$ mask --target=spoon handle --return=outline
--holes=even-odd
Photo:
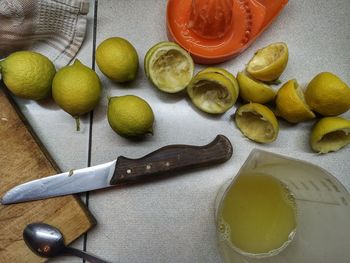
[[[76,249],[72,247],[66,247],[65,252],[65,253],[79,257],[86,260],[91,263],[108,263],[107,261],[103,260],[85,252],[81,250]]]

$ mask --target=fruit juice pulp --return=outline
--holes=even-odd
[[[220,241],[226,243],[224,247],[233,249],[244,255],[263,255],[262,257],[276,254],[286,246],[292,239],[294,235],[296,227],[296,206],[294,198],[286,186],[281,181],[270,175],[258,173],[240,174],[235,181],[226,192],[218,208],[217,221],[217,228]]]

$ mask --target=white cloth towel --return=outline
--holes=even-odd
[[[51,59],[57,68],[67,65],[74,58],[82,44],[85,36],[87,21],[87,15],[89,8],[89,0],[0,0],[0,58],[4,58],[12,52],[19,50],[32,50],[40,53]]]

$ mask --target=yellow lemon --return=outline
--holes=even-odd
[[[287,82],[278,90],[276,98],[276,115],[283,117],[286,120],[292,123],[297,123],[315,118],[315,114],[311,111],[309,107],[306,103],[304,98],[304,94],[300,87],[295,79],[292,79]]]
[[[125,82],[133,80],[136,78],[138,70],[139,62],[137,51],[129,41],[123,38],[119,37],[112,37],[105,40],[99,44],[96,50],[96,62],[99,68],[103,74],[113,81],[118,82]]]
[[[250,75],[258,80],[265,81],[273,81],[278,79],[285,69],[287,65],[289,53],[288,48],[286,44],[282,42],[278,42],[269,45],[263,48],[258,50],[253,57],[248,63],[246,70]]]
[[[322,72],[317,75],[311,80],[306,89],[305,93],[305,97],[306,101],[311,108],[322,115],[327,116],[335,116],[344,113],[350,109],[350,89],[345,82],[344,82],[337,76],[332,73],[328,72]]]
[[[79,130],[79,116],[87,113],[94,109],[100,100],[101,92],[101,87],[100,80],[97,74],[91,69],[82,64],[78,59],[72,65],[63,67],[58,71],[53,80],[52,93],[53,98],[58,105],[65,111],[77,119],[77,130]]]
[[[315,125],[312,130],[310,138],[310,144],[313,151],[320,153],[325,153],[337,151],[346,145],[350,144],[350,120],[345,119],[340,117],[325,117],[318,121]]]
[[[139,137],[148,133],[154,134],[153,133],[154,114],[150,105],[143,99],[139,97],[132,95],[118,96],[109,98],[108,107],[107,117],[110,126],[115,132],[124,137]]]
[[[52,81],[56,71],[54,64],[44,55],[31,51],[16,51],[0,62],[0,71],[2,75],[3,81],[7,88],[16,96],[26,99],[38,100],[47,97],[51,92]]]
[[[274,99],[276,95],[276,93],[270,86],[258,81],[256,81],[248,76],[241,72],[240,71],[237,75],[237,79],[239,86],[239,94],[241,98],[248,102],[254,102],[262,104],[268,103]]]
[[[146,75],[155,87],[164,92],[171,93],[179,92],[185,89],[193,77],[194,67],[194,63],[189,53],[175,43],[171,42],[160,42],[149,49],[144,60],[144,67]]]
[[[197,73],[195,77],[191,81],[187,88],[188,95],[195,106],[201,110],[207,113],[216,114],[220,114],[225,112],[233,106],[237,99],[239,94],[239,89],[238,84],[234,76],[226,70],[218,68],[207,68]]]
[[[276,140],[279,132],[279,126],[276,117],[272,111],[267,107],[261,104],[257,103],[249,103],[239,107],[236,111],[235,116],[235,122],[237,126],[243,134],[245,136],[254,141],[261,143],[270,143]]]

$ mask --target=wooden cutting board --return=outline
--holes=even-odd
[[[61,230],[64,235],[67,245],[79,237],[90,229],[96,222],[78,196],[68,196],[11,205],[0,205],[0,262],[9,262],[13,263],[20,262],[44,262],[45,259],[37,256],[26,246],[23,240],[22,235],[23,230],[26,225],[33,222],[44,222],[55,226]],[[7,91],[0,85],[0,197],[8,190],[18,184],[31,180],[47,176],[59,172],[58,168],[19,111]]]

